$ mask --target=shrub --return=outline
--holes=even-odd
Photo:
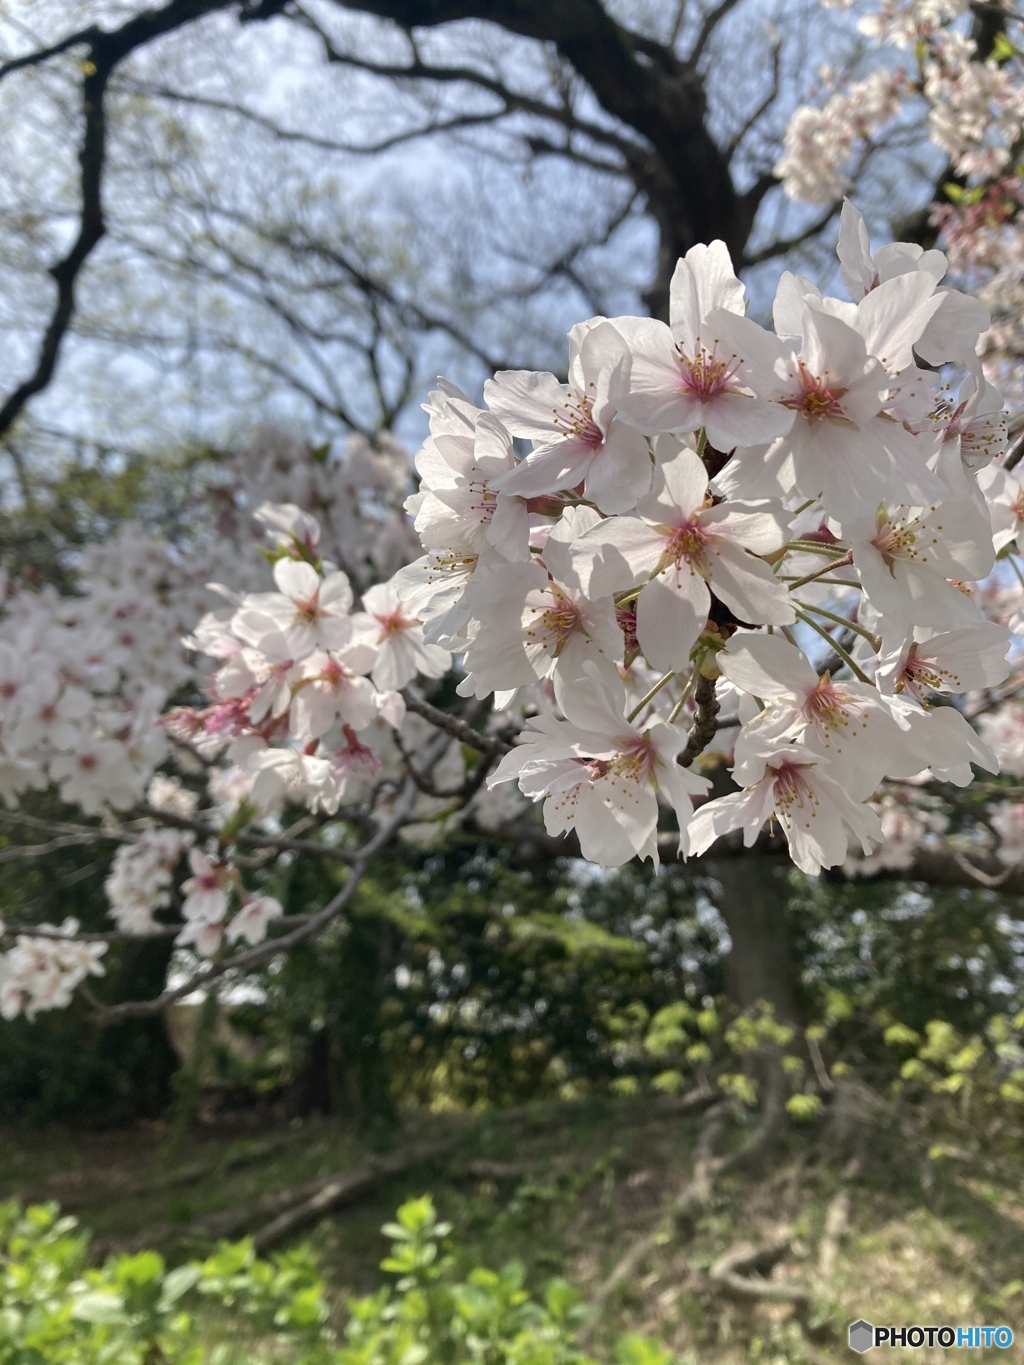
[[[538,1298],[525,1289],[523,1268],[514,1262],[497,1272],[477,1266],[461,1278],[448,1224],[439,1221],[429,1195],[405,1203],[384,1230],[394,1243],[381,1268],[395,1279],[372,1295],[349,1300],[344,1344],[339,1345],[329,1322],[323,1284],[311,1255],[302,1249],[266,1259],[257,1258],[250,1240],[221,1244],[209,1257],[169,1269],[155,1250],[110,1258],[100,1268],[87,1265],[88,1237],[52,1203],[22,1210],[15,1202],[0,1205],[0,1365],[224,1365],[237,1361],[270,1360],[312,1365],[597,1365],[576,1342],[590,1311],[565,1279],[553,1279]],[[619,1365],[668,1365],[670,1354],[656,1342],[634,1335],[621,1338],[615,1353]],[[225,1328],[219,1345],[210,1340],[218,1322]]]

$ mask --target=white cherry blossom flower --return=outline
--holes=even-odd
[[[284,549],[297,545],[310,554],[315,551],[320,541],[321,529],[317,519],[294,503],[263,503],[254,510],[253,517],[267,532],[279,548]]]
[[[50,776],[60,785],[61,797],[66,803],[78,805],[86,814],[99,814],[106,804],[120,810],[131,806],[141,795],[138,778],[128,761],[124,746],[115,740],[83,736],[74,752],[57,754],[49,764]]]
[[[320,738],[339,720],[358,729],[368,726],[376,716],[375,689],[363,672],[373,664],[374,652],[371,646],[356,643],[336,652],[316,651],[305,659],[299,668],[291,701],[290,726],[293,733],[303,741]]]
[[[391,581],[400,602],[410,617],[422,622],[425,642],[455,651],[465,645],[468,639],[467,628],[472,618],[471,601],[466,601],[466,593],[479,564],[490,562],[490,556],[481,557],[471,551],[454,549],[429,553],[398,571]]]
[[[1016,474],[995,463],[991,463],[981,470],[978,476],[978,484],[985,498],[989,513],[993,537],[993,548],[998,552],[1013,544],[1019,552],[1024,551],[1024,485]]]
[[[56,677],[51,674],[37,679],[29,695],[23,700],[19,717],[12,731],[15,747],[26,749],[43,744],[58,750],[74,749],[79,740],[81,723],[94,709],[94,698],[82,687],[70,686],[62,689]]]
[[[564,587],[549,575],[541,563],[495,567],[479,573],[473,587],[474,608],[480,623],[465,655],[466,678],[459,684],[459,695],[481,697],[517,688],[554,675],[561,685],[584,676],[588,662],[613,679],[617,679],[615,665],[622,654],[623,642],[611,596],[591,599],[575,587]]]
[[[243,939],[252,946],[265,940],[269,923],[281,916],[283,912],[280,902],[268,895],[253,895],[247,897],[227,925],[226,936],[228,942],[233,943]]]
[[[222,920],[227,913],[228,889],[231,883],[230,871],[225,864],[213,862],[210,857],[195,847],[189,850],[188,857],[192,875],[182,883],[182,890],[185,894],[182,911],[186,919],[196,919],[214,922]]]
[[[400,689],[418,675],[431,678],[441,677],[451,665],[451,657],[448,651],[436,645],[425,643],[423,625],[403,604],[393,579],[390,583],[374,585],[363,594],[364,611],[353,614],[354,641],[369,645],[374,651],[371,675],[377,687],[388,692]]]
[[[455,389],[431,394],[431,435],[417,457],[416,466],[421,478],[421,490],[406,500],[406,509],[414,515],[414,526],[424,547],[439,552],[465,552],[486,556],[490,549],[508,561],[528,559],[529,517],[523,497],[499,491],[498,483],[517,468],[510,433],[494,414],[477,408]]]
[[[692,810],[692,797],[706,792],[708,780],[679,767],[675,759],[685,743],[685,733],[658,721],[639,729],[624,718],[618,708],[622,689],[614,699],[593,675],[576,684],[564,697],[566,721],[547,714],[531,721],[515,749],[504,757],[488,780],[488,787],[516,779],[524,795],[542,801],[547,833],[557,836],[575,828],[584,857],[603,866],[618,866],[636,855],[658,862],[657,829],[659,792],[676,812],[680,830],[680,851],[686,853],[686,823]]]
[[[857,838],[866,854],[882,834],[878,814],[868,806],[852,800],[842,785],[829,774],[828,762],[802,745],[787,745],[770,754],[753,755],[733,772],[736,780],[744,784],[744,789],[715,799],[700,807],[691,819],[689,832],[691,856],[704,854],[720,836],[742,829],[745,848],[752,846],[766,821],[775,818],[786,836],[793,861],[800,870],[812,876],[845,860],[850,836]]]
[[[742,620],[752,624],[786,625],[797,619],[784,585],[758,555],[778,550],[783,540],[778,517],[769,508],[727,502],[716,506],[708,494],[708,475],[697,453],[682,446],[676,455],[657,467],[652,492],[637,508],[638,515],[605,520],[584,533],[572,548],[576,567],[589,595],[596,596],[642,585],[636,605],[636,635],[645,657],[656,668],[681,670],[708,620],[712,591]]]
[[[805,299],[800,309],[801,351],[779,360],[780,404],[795,415],[791,426],[767,451],[754,449],[740,452],[733,477],[743,480],[753,495],[780,490],[803,499],[820,499],[827,513],[834,517],[869,515],[882,498],[931,497],[943,492],[941,483],[927,468],[923,446],[899,423],[883,413],[890,381],[882,362],[870,354],[863,335],[848,322]]]
[[[992,749],[983,741],[963,714],[954,705],[937,705],[929,708],[903,712],[903,717],[918,768],[913,761],[900,770],[894,761],[889,774],[894,778],[914,778],[929,772],[938,780],[962,787],[969,785],[974,778],[974,766],[991,773],[999,773],[999,761]]]
[[[253,594],[247,597],[232,623],[235,631],[248,629],[251,642],[262,649],[267,636],[274,632],[280,632],[289,658],[299,661],[315,649],[338,649],[347,643],[351,634],[350,610],[353,598],[348,576],[340,571],[331,573],[322,578],[310,564],[285,558],[274,564],[274,577],[279,593]]]
[[[264,747],[254,751],[247,758],[246,767],[255,777],[252,793],[254,803],[267,810],[278,809],[286,801],[307,804],[312,811],[322,810],[330,814],[337,812],[341,799],[337,775],[328,757],[302,753],[295,749],[279,747]]]
[[[781,435],[792,425],[792,415],[773,403],[779,387],[772,370],[783,350],[776,338],[742,315],[744,305],[742,284],[736,277],[724,242],[694,246],[677,265],[671,286],[669,326],[655,319],[615,318],[611,324],[623,338],[629,354],[629,392],[618,402],[621,413],[646,433],[690,433],[704,428],[712,447],[724,451]]]
[[[880,696],[890,707],[898,723],[905,712],[915,712],[934,694],[956,694],[995,686],[1007,677],[1010,668],[1006,658],[1010,642],[1009,631],[993,622],[980,622],[974,626],[933,634],[922,627],[896,645],[884,645],[879,655],[876,676]]]
[[[796,742],[823,758],[833,760],[831,771],[853,797],[864,799],[872,794],[895,761],[901,767],[914,762],[909,743],[879,699],[877,690],[868,684],[831,678],[827,672],[820,677],[802,651],[781,637],[740,633],[715,658],[722,672],[736,687],[767,704],[757,717],[744,725],[734,748],[738,764],[748,756],[770,753],[782,743]]]
[[[575,326],[570,332],[569,384],[562,384],[554,375],[529,371],[502,371],[484,385],[485,401],[513,436],[530,440],[534,447],[528,458],[493,482],[496,489],[530,498],[583,484],[586,496],[606,513],[629,511],[650,487],[652,462],[648,444],[636,429],[615,418],[619,400],[627,390],[630,358],[613,326],[604,319]]]
[[[993,556],[989,537],[979,544],[975,536],[976,518],[971,504],[952,501],[925,507],[898,506],[879,509],[873,517],[842,522],[842,535],[852,552],[855,571],[873,608],[897,631],[918,625],[937,629],[978,625],[981,616],[972,600],[952,584],[981,578],[992,568]]]

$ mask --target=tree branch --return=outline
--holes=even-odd
[[[266,941],[253,947],[211,963],[194,973],[184,982],[149,1000],[127,1001],[104,1009],[100,1019],[103,1024],[117,1023],[126,1019],[148,1017],[162,1012],[168,1006],[230,972],[247,971],[268,961],[281,952],[286,952],[319,933],[350,904],[363,877],[375,858],[391,841],[410,816],[416,795],[416,786],[409,780],[405,785],[392,813],[376,833],[354,857],[345,884],[322,909],[308,917],[305,922],[280,938]]]
[[[56,300],[38,349],[33,372],[14,389],[0,407],[0,439],[13,427],[30,399],[47,387],[53,377],[60,351],[74,315],[76,285],[84,265],[106,232],[101,192],[107,153],[106,93],[110,78],[119,63],[136,49],[207,14],[229,7],[229,0],[172,0],[161,9],[140,14],[110,33],[91,26],[42,51],[12,60],[0,69],[0,77],[31,65],[38,65],[75,46],[87,44],[87,58],[82,64],[81,104],[84,126],[79,156],[79,186],[81,203],[78,233],[66,254],[48,270],[57,288]]]

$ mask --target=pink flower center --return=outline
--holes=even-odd
[[[294,623],[298,625],[314,626],[323,614],[319,602],[317,593],[310,598],[304,599],[294,599],[295,612]]]
[[[645,735],[640,735],[629,740],[612,763],[613,781],[617,777],[633,783],[641,782],[647,779],[658,763],[657,751],[652,741]]]
[[[559,592],[557,587],[552,586],[553,603],[543,606],[538,605],[528,606],[523,621],[526,637],[529,643],[543,650],[549,650],[556,658],[566,643],[581,626],[581,616],[577,604]]]
[[[332,757],[332,766],[343,775],[360,775],[370,777],[374,776],[380,771],[380,761],[372,749],[362,743],[350,725],[345,724],[342,728],[347,744]]]
[[[781,400],[782,405],[800,413],[808,420],[817,422],[826,419],[842,419],[845,415],[840,401],[846,390],[842,388],[832,388],[827,370],[823,376],[812,375],[803,360],[797,360],[801,383],[795,393]]]
[[[839,737],[856,736],[863,728],[867,720],[864,710],[848,692],[833,685],[829,674],[825,672],[819,680],[818,685],[805,695],[805,712],[811,722],[825,732],[824,741],[827,747],[831,747],[828,732],[839,731]],[[837,747],[837,752],[841,752],[841,748]]]
[[[400,607],[389,613],[376,614],[376,618],[381,628],[381,639],[397,635],[415,625],[416,621],[412,618],[405,615]]]
[[[919,560],[923,564],[928,563],[928,550],[930,546],[939,544],[938,537],[919,517],[900,523],[887,520],[880,523],[878,533],[872,542],[890,569],[896,560]],[[940,523],[933,529],[940,533],[943,528]],[[937,510],[933,506],[930,511]]]
[[[254,688],[241,697],[228,699],[213,705],[202,714],[204,732],[211,736],[226,731],[233,735],[241,734],[249,728],[248,708],[259,690]]]
[[[569,388],[562,408],[552,408],[554,426],[565,439],[581,444],[590,449],[597,449],[604,443],[604,435],[592,416],[593,400],[592,396]]]
[[[709,539],[698,521],[694,519],[673,529],[668,539],[665,552],[665,563],[679,565],[685,561],[691,563],[698,562],[704,557]]]
[[[330,658],[319,679],[335,690],[340,690],[348,685],[350,675],[343,665],[333,658]]]
[[[625,647],[627,654],[639,652],[639,644],[636,633],[637,621],[635,607],[631,606],[616,606],[615,611],[617,623],[625,638]]]
[[[902,670],[896,691],[906,691],[919,700],[923,699],[923,693],[928,690],[937,691],[945,690],[960,691],[960,677],[952,670],[941,666],[936,659],[918,657],[915,645],[912,646]]]
[[[783,758],[774,770],[775,774],[773,785],[776,813],[781,823],[786,826],[803,815],[815,816],[818,800],[804,772],[810,765],[796,764]]]
[[[681,369],[681,382],[683,391],[703,402],[711,400],[726,392],[738,392],[734,382],[739,362],[735,355],[731,355],[725,360],[717,355],[717,341],[713,342],[710,351],[697,341],[694,356],[689,356],[680,343],[676,345],[677,358]]]

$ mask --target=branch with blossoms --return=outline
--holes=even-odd
[[[308,472],[319,514],[284,499],[257,505],[261,554],[230,553],[233,576],[188,634],[177,688],[153,697],[140,685],[139,654],[158,676],[144,634],[138,591],[94,585],[74,609],[18,592],[7,606],[2,774],[10,796],[55,782],[65,800],[105,820],[118,845],[105,889],[120,934],[159,934],[177,905],[174,944],[192,963],[158,998],[105,1006],[108,1021],[152,1013],[225,977],[233,980],[319,933],[349,908],[364,873],[400,839],[509,828],[523,820],[524,800],[540,803],[549,841],[572,833],[582,857],[607,868],[664,852],[663,808],[674,817],[673,856],[714,858],[782,839],[802,873],[930,872],[953,884],[1016,886],[1016,814],[990,800],[973,836],[948,838],[935,793],[969,789],[977,769],[1024,774],[1024,726],[1011,675],[1024,581],[1024,491],[1003,463],[1007,420],[976,353],[989,317],[978,301],[942,285],[942,261],[892,247],[872,254],[864,221],[850,204],[843,210],[838,257],[850,298],[830,298],[791,274],[779,282],[772,332],[754,322],[723,242],[692,248],[673,274],[670,319],[593,318],[570,331],[568,376],[503,371],[485,385],[483,408],[444,380],[429,402],[430,435],[415,460],[420,487],[403,502],[424,553],[369,583],[366,568],[386,562],[385,544],[409,548],[388,509],[398,480],[379,474],[376,495],[347,527],[375,528],[362,554],[333,526],[332,470],[316,461],[277,462],[291,488]],[[0,962],[0,1008],[10,1015],[64,1004],[110,946],[69,924],[18,937]],[[327,857],[348,868],[341,891],[300,921],[285,914],[260,877],[279,857]],[[169,594],[170,560],[155,556],[157,596]],[[112,825],[118,808],[144,824]],[[182,770],[158,772],[178,749]],[[371,472],[380,453],[359,448]]]
[[[1012,3],[969,4],[962,0],[936,6],[912,0],[882,0],[859,17],[857,28],[873,47],[873,69],[862,78],[831,70],[826,74],[831,90],[821,106],[801,105],[791,118],[774,172],[789,198],[828,205],[826,217],[857,180],[867,158],[895,128],[912,127],[945,159],[928,204],[903,228],[915,241],[884,248],[877,256],[880,280],[889,279],[913,256],[921,268],[945,269],[946,258],[922,248],[936,242],[944,247],[951,271],[990,309],[990,322],[979,347],[987,374],[1019,412],[1024,403],[1019,362],[1024,352],[1022,270],[1024,227],[1024,15]],[[1011,469],[1020,457],[1021,445],[1015,439],[1007,462]],[[845,0],[830,0],[833,8],[845,8]]]

